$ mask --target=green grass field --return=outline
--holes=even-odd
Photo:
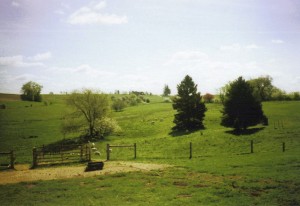
[[[300,102],[267,102],[263,104],[263,109],[269,120],[269,126],[265,127],[260,125],[249,129],[249,133],[238,136],[234,135],[230,129],[220,126],[221,104],[207,104],[208,109],[205,119],[205,130],[187,134],[171,134],[171,130],[174,112],[171,103],[164,103],[162,97],[154,96],[149,96],[150,103],[127,108],[121,112],[113,112],[112,116],[117,120],[122,129],[120,134],[108,137],[103,141],[95,143],[104,155],[106,145],[137,144],[137,159],[133,160],[133,150],[128,148],[113,148],[111,155],[111,161],[119,160],[170,164],[174,167],[159,171],[122,173],[90,178],[77,178],[73,179],[29,182],[24,182],[16,184],[0,185],[0,193],[1,205],[34,205],[38,204],[49,205],[300,205]],[[45,145],[61,140],[65,137],[60,133],[60,126],[66,107],[64,103],[64,96],[46,95],[44,99],[52,104],[11,101],[0,98],[0,104],[6,104],[6,109],[0,110],[0,151],[15,150],[17,163],[31,163],[32,147]],[[106,156],[92,156],[93,160],[105,160]],[[190,142],[192,142],[193,158],[189,160]],[[254,153],[250,153],[250,140],[254,141]],[[286,151],[282,153],[282,145],[285,141]],[[64,138],[75,138],[71,135]]]

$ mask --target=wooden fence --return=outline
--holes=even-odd
[[[9,159],[7,163],[7,160],[6,162],[2,162],[3,160],[1,161],[0,166],[3,167],[7,167],[11,169],[14,169],[14,163],[15,159],[14,152],[13,150],[9,152],[0,152],[0,156],[2,157],[6,157],[6,159]]]
[[[112,150],[110,149],[115,148],[133,148],[134,150],[134,159],[136,159],[137,155],[137,150],[136,143],[132,144],[134,145],[113,145],[107,144],[106,152],[107,156],[107,160],[110,160],[110,154]]]
[[[220,147],[217,152],[213,152],[217,146],[213,143],[201,142],[187,142],[183,144],[164,144],[158,143],[154,144],[144,143],[139,143],[139,147],[138,156],[141,159],[177,159],[175,158],[186,159],[184,158],[191,159],[201,157],[205,157],[209,152],[209,155],[223,155],[234,154],[238,155],[245,154],[262,153],[274,151],[285,153],[288,145],[291,151],[292,149],[291,145],[284,142],[280,142],[264,143],[259,140],[246,140],[248,141],[238,142],[237,144],[229,142]],[[106,144],[106,160],[126,160],[134,158],[135,160],[137,157],[137,144],[129,145],[114,145]]]
[[[38,166],[39,165],[55,164],[73,162],[78,162],[91,161],[91,151],[89,146],[87,145],[63,145],[49,149],[44,146],[40,147],[35,147],[32,152],[33,158],[32,168],[34,168]]]

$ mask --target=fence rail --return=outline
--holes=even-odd
[[[44,147],[46,146],[33,148],[32,154],[33,158],[32,168],[34,168],[38,166],[38,165],[51,164],[65,163],[72,162],[79,162],[90,161],[91,159],[91,154],[90,147],[87,145],[61,145],[61,146],[50,148],[48,148]]]
[[[106,154],[107,158],[105,159],[110,160],[110,154],[112,150],[110,149],[113,148],[133,148],[134,150],[134,159],[136,159],[137,155],[137,146],[135,142],[133,145],[113,145],[107,144],[106,149]]]
[[[203,141],[199,142],[184,142],[176,144],[174,143],[169,144],[157,143],[153,144],[149,143],[138,143],[138,156],[137,153],[137,144],[129,145],[114,145],[106,144],[106,160],[126,160],[134,158],[149,159],[168,159],[185,158],[190,159],[194,158],[210,156],[227,155],[235,155],[259,153],[274,152],[280,152],[284,153],[287,149],[287,145],[290,145],[289,150],[292,150],[293,146],[289,143],[283,142],[268,142],[264,143],[259,140],[245,140],[247,141],[240,142],[236,141],[234,142],[218,143],[223,145],[221,146],[212,142],[208,142]],[[127,149],[121,149],[123,148],[129,148]]]

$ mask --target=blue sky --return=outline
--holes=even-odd
[[[193,78],[201,93],[217,93],[218,88],[240,76],[246,79],[254,78],[264,75],[271,75],[274,85],[289,92],[300,91],[300,0],[223,0],[108,0],[104,1],[68,0],[0,0],[0,92],[11,93],[19,93],[23,84],[29,81],[36,81],[43,86],[43,93],[67,91],[84,88],[93,88],[106,92],[138,90],[161,94],[165,83],[169,85],[173,94],[176,94],[176,85],[188,74]]]

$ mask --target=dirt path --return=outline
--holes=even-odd
[[[16,165],[16,169],[14,170],[0,171],[0,184],[5,184],[23,182],[42,180],[64,179],[68,178],[89,177],[101,175],[107,175],[117,173],[137,171],[147,171],[164,169],[171,166],[168,165],[156,164],[141,163],[127,162],[105,162],[103,170],[98,171],[84,172],[86,165],[74,166],[49,167],[45,168],[39,168],[30,170],[28,165]]]

